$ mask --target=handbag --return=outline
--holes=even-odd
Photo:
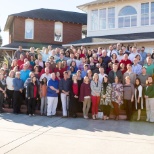
[[[103,119],[103,112],[98,112],[98,119]]]

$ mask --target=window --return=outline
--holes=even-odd
[[[123,8],[122,8],[119,13],[118,18],[118,26],[119,28],[128,27],[132,27],[137,26],[137,12],[135,8],[131,6],[127,6]]]
[[[25,22],[25,39],[34,39],[34,20],[30,19],[26,19]]]
[[[108,28],[110,29],[111,28],[115,28],[115,8],[114,7],[112,8],[108,8]]]
[[[151,25],[154,25],[154,2],[151,2]]]
[[[91,30],[98,30],[98,10],[92,10],[91,15]]]
[[[149,25],[149,3],[142,3],[141,6],[141,24],[142,26],[147,25]]]
[[[63,42],[63,23],[59,22],[55,22],[54,33],[54,41],[61,42]]]
[[[99,29],[101,30],[102,29],[106,29],[106,9],[100,9],[99,12]]]

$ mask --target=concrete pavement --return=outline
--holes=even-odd
[[[69,154],[143,154],[147,153],[150,154],[154,154],[154,123],[140,122],[117,121],[111,120],[106,121],[98,120],[91,120],[93,119],[86,120],[82,118],[75,118],[77,119],[69,118],[53,117],[51,118],[39,116],[31,117],[23,114],[17,115],[4,113],[0,115],[0,154],[8,153],[11,154]]]

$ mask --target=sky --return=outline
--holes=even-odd
[[[8,33],[3,31],[8,15],[21,12],[27,11],[40,8],[44,8],[53,9],[69,11],[79,12],[83,12],[77,8],[77,6],[93,1],[93,0],[58,0],[0,0],[0,26],[2,31],[0,34],[1,35],[3,39],[3,43],[2,45],[8,44],[8,39],[9,41],[8,34]]]

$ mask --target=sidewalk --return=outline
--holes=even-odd
[[[106,121],[98,120],[86,120],[82,118],[75,118],[77,119],[69,118],[53,117],[51,118],[39,116],[34,117],[30,117],[23,114],[17,115],[4,113],[0,115],[0,154],[8,153],[11,154],[75,154],[144,154],[148,152],[148,154],[154,154],[154,123],[140,122],[130,122],[121,120],[119,121],[110,120]]]

